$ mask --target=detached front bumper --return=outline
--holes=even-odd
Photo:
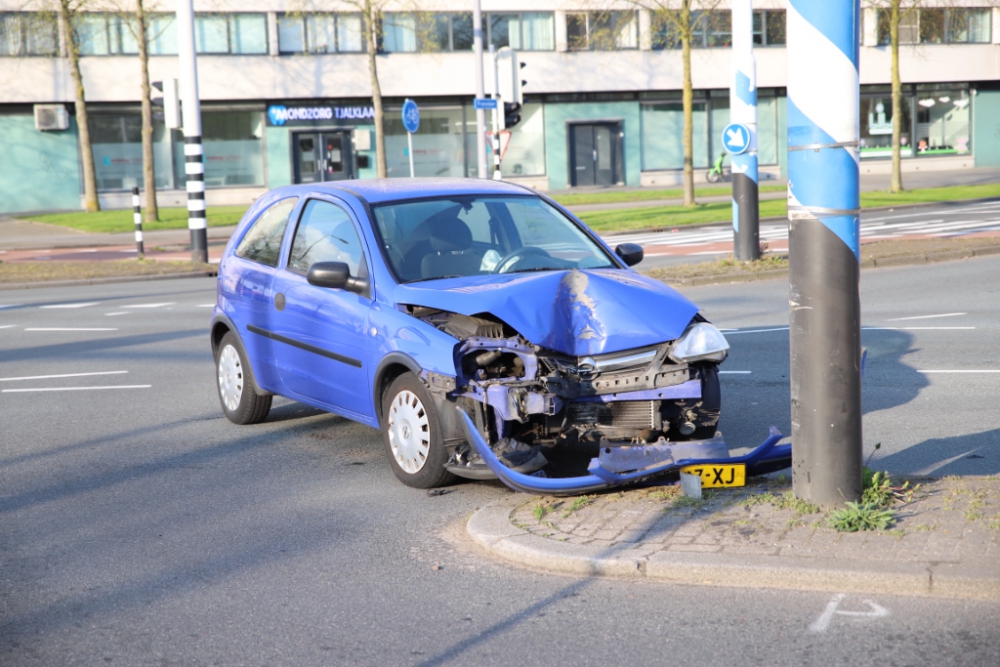
[[[542,495],[571,495],[584,494],[626,485],[641,485],[667,473],[676,471],[688,465],[735,464],[745,464],[747,476],[759,475],[789,467],[791,463],[791,445],[777,445],[783,436],[775,427],[771,427],[769,437],[753,451],[741,457],[719,457],[719,441],[704,441],[706,457],[697,456],[698,444],[685,442],[684,458],[677,460],[668,452],[663,452],[661,445],[652,445],[647,448],[652,456],[664,460],[635,470],[614,472],[598,458],[592,459],[588,469],[589,475],[567,478],[549,478],[515,472],[500,462],[467,415],[459,409],[460,415],[468,440],[492,472],[513,490]],[[620,465],[609,466],[620,470],[624,466]],[[660,447],[659,453],[652,449]]]

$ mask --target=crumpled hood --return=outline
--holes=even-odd
[[[488,313],[510,325],[531,343],[572,356],[584,356],[615,352],[661,343],[679,337],[698,310],[696,306],[664,283],[637,273],[608,269],[599,269],[463,277],[397,286],[394,296],[396,303],[428,307],[468,315]]]

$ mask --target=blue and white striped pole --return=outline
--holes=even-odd
[[[753,50],[753,17],[752,0],[732,0],[732,76],[730,92],[730,122],[741,124],[749,130],[749,144],[744,152],[731,155],[733,184],[732,189],[733,205],[734,253],[736,258],[745,261],[758,260],[760,255],[759,226],[756,65]]]
[[[790,339],[793,490],[798,497],[825,507],[860,499],[862,488],[861,342],[859,280],[859,83],[858,72],[859,0],[790,0],[787,11],[788,106],[788,199],[790,274]]]
[[[137,250],[138,259],[144,259],[144,244],[142,226],[142,220],[140,196],[138,187],[133,187],[132,193],[133,213],[133,217],[135,228],[135,239]]]
[[[197,77],[197,67],[194,36],[194,14],[192,0],[177,0],[177,32],[183,124],[188,218],[188,226],[190,230],[192,261],[208,263],[203,149],[200,104]]]

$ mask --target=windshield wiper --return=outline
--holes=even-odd
[[[457,278],[466,277],[461,275],[449,275],[445,276],[436,276],[405,281],[403,284],[409,284],[418,282],[422,282],[431,280],[435,280]]]

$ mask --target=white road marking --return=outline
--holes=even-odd
[[[161,303],[143,304],[122,305],[121,308],[157,308],[166,306],[175,305],[176,302],[165,302]]]
[[[0,325],[0,329],[4,329],[13,328],[17,326],[12,324],[10,325]]]
[[[956,312],[952,313],[938,314],[933,315],[915,316],[896,318],[891,318],[886,321],[902,321],[924,319],[928,319],[950,317],[966,315],[968,314],[964,312]]]
[[[780,327],[776,328],[764,329],[746,330],[742,330],[729,332],[727,335],[765,332],[784,331],[789,330],[789,327]]]
[[[25,328],[24,331],[41,331],[64,332],[89,331],[117,331],[117,328]]]
[[[927,374],[995,374],[1000,373],[1000,370],[917,370],[917,372]]]
[[[3,389],[1,393],[14,393],[37,392],[75,391],[92,390],[129,389],[149,388],[152,386],[147,384],[145,385],[129,385],[107,386],[77,387],[45,388]]]
[[[211,308],[215,307],[216,303],[213,303],[209,304],[201,304],[195,307],[202,308]]]
[[[3,309],[15,307],[20,304],[2,304],[1,306],[0,304],[0,309]]]
[[[41,306],[42,309],[75,309],[97,305],[101,302],[83,302],[81,303],[55,304]]]
[[[862,330],[903,330],[907,331],[914,330],[973,330],[977,327],[968,326],[946,327],[923,327],[917,326],[915,327],[862,327]]]
[[[118,371],[92,372],[85,373],[63,374],[48,375],[0,378],[0,381],[12,381],[35,380],[61,378],[108,375],[121,374],[127,374],[128,370],[122,370]]]
[[[841,611],[837,609],[846,596],[845,594],[836,594],[831,599],[824,610],[814,623],[809,626],[810,632],[822,632],[826,631],[835,615],[839,615],[856,618],[880,618],[889,615],[889,611],[885,608],[870,600],[862,601],[869,606],[870,611]]]
[[[750,374],[753,372],[748,370],[734,371],[730,370],[726,371],[721,371],[720,369],[719,374]]]
[[[117,311],[119,312],[115,312],[105,313],[105,316],[115,316],[127,314],[131,314],[129,312],[125,311]]]

